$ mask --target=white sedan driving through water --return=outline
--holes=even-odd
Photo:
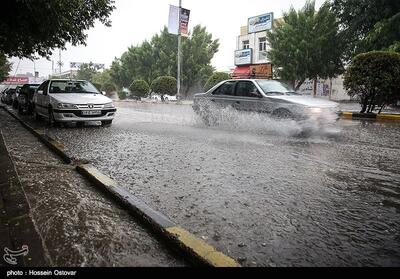
[[[310,119],[318,121],[323,120],[331,120],[335,121],[338,117],[338,104],[331,101],[302,95],[297,93],[283,82],[275,80],[239,79],[241,80],[227,80],[218,84],[205,93],[197,94],[194,97],[193,110],[200,115],[207,124],[214,124],[216,112],[222,108],[230,107],[242,111],[246,111],[267,113],[275,118],[301,120],[306,120]]]
[[[34,95],[33,100],[33,111],[36,118],[44,117],[48,119],[50,124],[73,122],[81,123],[91,121],[101,121],[102,125],[110,125],[115,117],[116,110],[111,99],[105,96],[94,86],[90,82],[83,80],[75,80],[53,79],[46,81],[39,86]]]

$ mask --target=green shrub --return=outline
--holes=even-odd
[[[400,100],[400,53],[381,51],[373,51],[371,52],[361,54],[354,57],[344,76],[344,86],[348,93],[352,97],[358,97],[362,107],[361,112],[372,112],[376,106],[380,106],[382,108],[387,105],[393,104]]]
[[[119,99],[121,100],[125,100],[127,98],[127,94],[123,91],[121,90],[117,92],[118,94]]]
[[[204,87],[204,90],[207,91],[220,82],[230,79],[229,74],[222,72],[216,72],[211,75],[211,76],[207,81]]]
[[[108,94],[109,94],[114,91],[116,90],[116,86],[113,83],[109,82],[105,82],[107,83],[103,84],[102,89],[103,90]]]
[[[129,87],[129,89],[133,95],[139,96],[140,97],[144,97],[150,91],[150,87],[146,81],[142,80],[135,80]]]
[[[151,87],[152,91],[161,95],[167,95],[165,94],[172,95],[176,95],[177,91],[177,81],[174,77],[170,76],[162,76],[157,78],[152,82]]]

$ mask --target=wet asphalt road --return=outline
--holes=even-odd
[[[0,109],[0,127],[13,160],[30,207],[31,215],[37,230],[41,235],[48,266],[66,267],[89,266],[117,267],[136,266],[184,266],[188,264],[182,259],[171,253],[167,247],[123,209],[119,207],[76,172],[74,167],[62,163],[60,159],[44,146],[28,131],[7,113]],[[28,239],[29,255],[37,253],[30,247],[35,247]],[[24,233],[29,236],[29,231]],[[6,247],[0,247],[1,251]]]
[[[104,128],[94,125],[83,127],[49,128],[50,135],[63,142],[75,156],[89,160],[102,171],[115,179],[155,209],[161,211],[182,226],[246,266],[400,266],[400,146],[400,124],[341,120],[328,130],[323,130],[317,127],[306,136],[297,136],[302,129],[297,123],[289,121],[274,121],[265,116],[228,112],[222,116],[221,123],[218,127],[206,127],[194,114],[190,106],[169,104],[117,103],[118,114],[111,127]]]

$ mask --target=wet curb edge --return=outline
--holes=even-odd
[[[109,195],[112,199],[125,208],[132,214],[140,219],[152,228],[155,232],[159,234],[171,244],[178,248],[190,257],[192,261],[214,267],[240,267],[240,265],[233,259],[218,251],[213,247],[176,224],[163,214],[152,209],[142,201],[121,187],[113,180],[100,172],[90,164],[76,165],[76,169],[80,174]],[[0,106],[42,142],[52,151],[62,159],[65,163],[70,164],[73,162],[73,158],[66,153],[67,151],[63,145],[48,136],[41,130],[37,130],[31,127],[11,111],[1,105]]]
[[[345,119],[365,119],[369,120],[386,121],[400,121],[400,114],[384,114],[367,113],[347,112],[342,112],[341,111],[340,116]]]

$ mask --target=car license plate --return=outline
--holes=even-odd
[[[101,115],[101,111],[95,110],[91,111],[82,111],[82,115],[87,115],[85,116],[90,115]]]

